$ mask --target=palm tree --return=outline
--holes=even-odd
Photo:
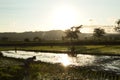
[[[105,32],[104,29],[99,28],[95,28],[94,31],[93,36],[100,39],[103,35],[104,37]]]

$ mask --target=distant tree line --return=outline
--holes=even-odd
[[[107,36],[105,31],[102,27],[98,28],[95,28],[93,32],[93,36],[91,37],[78,36],[78,34],[81,34],[79,33],[83,34],[81,33],[80,28],[84,27],[82,26],[84,25],[76,26],[77,27],[74,26],[69,29],[68,28],[65,32],[66,36],[57,35],[58,36],[60,37],[61,36],[61,39],[60,38],[58,39],[54,37],[52,40],[62,40],[64,41],[69,40],[73,41],[74,40],[81,40],[81,37],[84,37],[83,41],[84,40],[104,40],[109,41],[107,40],[111,41],[109,40],[115,41],[119,40],[120,42],[120,38],[118,34],[119,34],[120,34],[120,19],[119,19],[114,23],[116,24],[114,28],[115,31],[119,33],[115,35]],[[33,37],[29,37],[29,36],[20,40],[21,42],[23,40],[25,42],[39,42],[43,41],[44,42],[46,40],[50,40],[48,38],[52,37],[50,36],[46,39],[44,39],[41,35],[38,37],[39,36]],[[4,42],[7,41],[11,41],[12,38],[11,37],[3,36],[0,38],[0,41]],[[50,32],[48,33],[52,35],[53,38],[55,32],[51,34]],[[16,41],[16,38],[13,38],[13,41]],[[30,33],[31,35],[33,34],[31,33]],[[38,35],[38,33],[36,34]]]
[[[42,39],[38,37],[34,37],[32,41],[34,42],[40,42],[41,40]],[[29,38],[25,38],[24,41],[26,42],[30,42],[31,40]]]

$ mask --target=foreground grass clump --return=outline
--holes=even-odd
[[[23,78],[23,68],[19,65],[21,65],[21,62],[17,61],[15,60],[17,59],[9,59],[1,57],[0,58],[0,80],[22,80]]]
[[[54,79],[57,79],[57,80],[60,79],[61,80],[61,79],[67,79],[69,78],[71,79],[74,78],[74,75],[73,75],[72,70],[70,70],[71,73],[68,72],[69,71],[67,67],[65,67],[62,64],[50,64],[50,63],[44,63],[44,62],[41,62],[39,61],[39,62],[31,62],[30,67],[27,68],[24,68],[24,63],[23,62],[24,62],[24,60],[20,60],[19,59],[18,60],[13,58],[6,58],[6,57],[2,57],[0,58],[0,80],[23,80],[24,79],[24,80],[43,80],[43,79],[46,80],[49,79],[49,80],[54,80]],[[82,79],[82,77],[80,77],[79,79]],[[24,73],[27,72],[27,74]],[[72,75],[70,75],[72,73]]]
[[[5,57],[0,57],[0,80],[88,80],[86,79],[93,80],[118,80],[120,79],[120,75],[112,72],[103,71],[99,71],[99,68],[97,71],[90,69],[94,67],[95,66],[63,66],[63,65],[59,63],[55,64],[47,63],[39,61],[35,61],[31,62],[32,63],[28,66],[30,67],[25,68],[24,64],[24,60],[20,59],[9,58]],[[26,73],[27,71],[27,75]]]

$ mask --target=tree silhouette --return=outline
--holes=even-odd
[[[70,39],[72,41],[74,40],[72,39],[77,39],[78,41],[78,33],[80,33],[80,30],[79,29],[83,26],[81,25],[77,27],[74,27],[74,26],[67,30],[65,32],[66,35],[65,38]]]
[[[40,41],[42,40],[38,37],[34,37],[33,40],[34,41]]]
[[[70,56],[76,57],[77,56],[75,48],[73,44],[73,40],[77,39],[78,41],[78,33],[80,33],[80,30],[79,29],[83,26],[81,25],[77,27],[74,27],[74,26],[69,29],[65,31],[66,35],[65,38],[70,39],[71,44],[70,51],[68,54]]]
[[[24,41],[26,42],[30,42],[30,39],[29,38],[25,38]]]
[[[99,28],[95,28],[94,31],[93,36],[100,39],[103,35],[104,37],[105,32],[104,29]]]
[[[115,26],[114,30],[115,28],[115,31],[120,32],[120,20],[119,18],[116,22],[117,26]]]
[[[120,25],[120,20],[119,18],[116,22],[119,27]]]
[[[1,41],[8,41],[8,37],[3,37],[2,36]]]

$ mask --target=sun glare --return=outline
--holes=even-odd
[[[77,12],[78,14],[77,10],[70,6],[58,6],[60,7],[56,7],[53,13],[53,22],[54,26],[59,27],[61,28],[59,29],[63,29],[63,30],[75,25],[76,25],[78,20],[77,19]]]
[[[68,56],[69,55],[63,55],[65,56],[61,56],[60,62],[65,66],[67,66],[71,64],[70,60]]]

